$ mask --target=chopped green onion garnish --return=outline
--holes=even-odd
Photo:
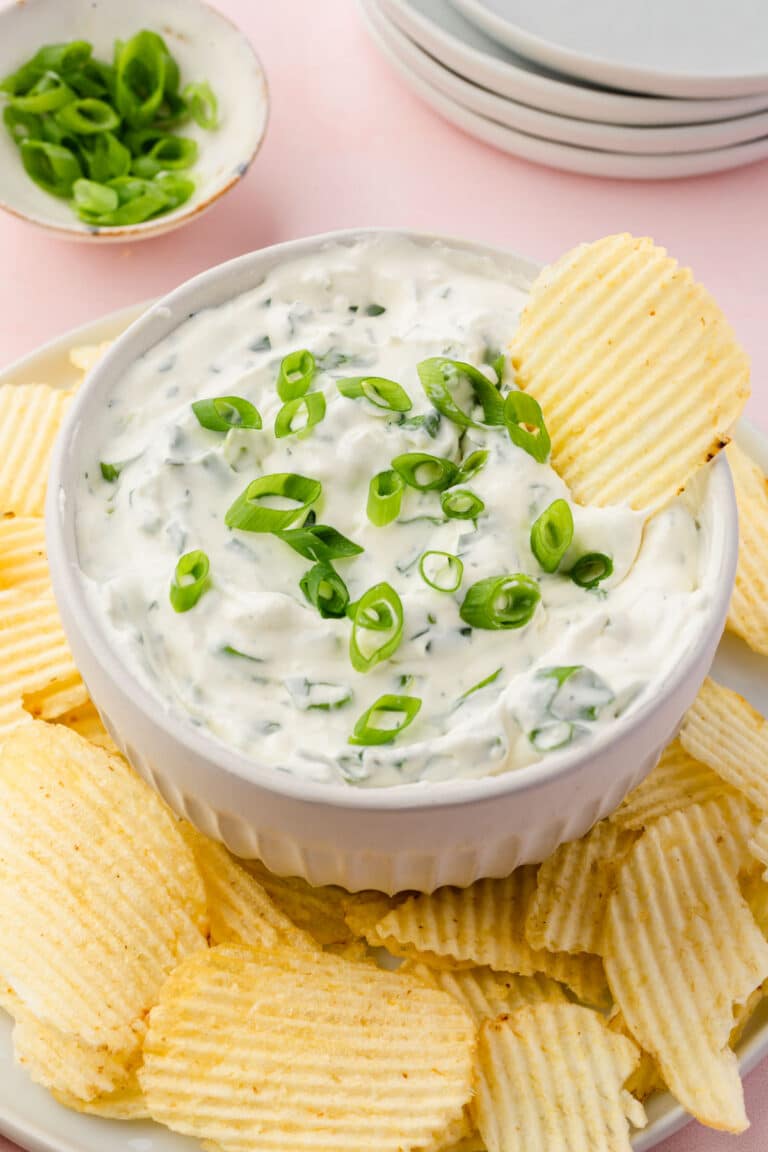
[[[369,746],[386,744],[394,741],[396,737],[410,725],[419,712],[422,702],[420,698],[406,695],[384,694],[358,719],[354,727],[353,734],[349,739],[349,744]]]
[[[441,494],[441,506],[446,516],[453,519],[476,519],[484,510],[485,504],[478,496],[467,489],[455,488]]]
[[[507,396],[504,405],[504,420],[511,440],[540,463],[546,461],[552,444],[545,425],[541,408],[537,401],[530,394],[520,391],[511,391]]]
[[[288,401],[283,405],[276,415],[274,427],[274,433],[277,438],[281,438],[302,432],[306,432],[318,424],[324,419],[326,412],[326,404],[325,395],[321,392],[311,392]]]
[[[74,183],[82,177],[82,170],[76,155],[68,148],[36,139],[23,139],[20,145],[21,160],[29,177],[48,193],[64,199],[71,197]]]
[[[466,594],[460,610],[460,616],[466,623],[478,628],[495,630],[520,628],[530,621],[540,600],[540,592],[536,581],[523,574],[513,574],[486,578],[473,584]]]
[[[481,471],[487,462],[489,455],[489,450],[475,450],[468,455],[460,466],[457,481],[459,483],[466,483]]]
[[[320,481],[293,473],[278,473],[260,477],[250,483],[243,493],[235,500],[226,513],[225,522],[228,527],[250,532],[273,533],[286,529],[306,513],[322,494],[322,485]],[[262,501],[276,499],[294,502],[297,507],[289,508],[265,505]]]
[[[278,537],[305,558],[315,561],[331,561],[335,559],[349,558],[363,553],[364,549],[330,526],[315,524],[308,527],[305,523],[303,527],[284,530],[276,533]]]
[[[11,107],[17,111],[29,113],[38,115],[59,110],[67,104],[75,100],[75,94],[62,78],[49,71],[41,75],[39,79],[27,92],[24,96],[15,96],[11,101]]]
[[[370,481],[367,505],[367,514],[370,521],[376,526],[384,526],[397,518],[400,513],[405,482],[400,474],[392,469],[375,474]]]
[[[339,392],[345,397],[354,399],[365,398],[376,407],[390,411],[403,412],[411,411],[412,401],[404,389],[396,382],[386,378],[361,376],[336,380]]]
[[[529,733],[529,740],[538,751],[545,752],[552,751],[563,747],[571,743],[575,730],[573,725],[564,721],[547,724]]]
[[[434,357],[420,362],[417,366],[419,377],[426,395],[435,408],[455,423],[463,427],[480,427],[484,425],[503,425],[505,421],[504,414],[504,401],[495,385],[491,383],[481,371],[470,364],[441,357]],[[453,389],[458,390],[462,399],[473,408],[479,405],[483,413],[483,421],[478,422],[471,413],[462,408],[454,396]]]
[[[463,562],[459,557],[448,552],[429,550],[422,554],[419,561],[419,572],[422,578],[429,586],[438,591],[445,592],[452,592],[457,590],[461,583],[463,575]]]
[[[593,721],[597,719],[600,711],[614,700],[614,693],[607,683],[588,667],[579,665],[541,669],[537,675],[539,679],[552,679],[556,684],[548,705],[549,712],[557,719],[563,721],[573,721],[580,720]]]
[[[345,583],[332,566],[326,562],[318,562],[300,579],[300,587],[306,598],[324,618],[337,618],[345,616],[350,597]]]
[[[77,135],[88,135],[115,130],[120,124],[120,117],[110,105],[102,100],[94,98],[84,98],[68,102],[56,112],[56,120],[62,129]]]
[[[218,127],[218,105],[216,96],[207,82],[188,83],[184,88],[181,95],[187,106],[190,114],[199,126],[209,131],[214,130]]]
[[[593,589],[602,581],[613,574],[613,563],[611,557],[601,553],[586,553],[575,562],[568,574],[575,584],[586,589]]]
[[[465,700],[470,696],[495,682],[503,671],[503,667],[499,667],[497,670],[467,690],[461,695],[460,700]]]
[[[395,618],[391,610],[386,603],[378,602],[370,605],[365,605],[361,611],[360,623],[363,628],[374,631],[387,631],[393,627]],[[359,601],[348,603],[346,614],[350,619],[354,619],[358,607]]]
[[[400,644],[404,623],[404,612],[399,595],[388,583],[382,582],[372,587],[355,603],[352,619],[352,631],[350,639],[350,659],[356,671],[364,673],[392,655]],[[371,626],[372,618],[378,621],[389,620],[386,629],[378,625]],[[378,641],[375,645],[371,642],[374,637]]]
[[[262,424],[261,416],[255,406],[246,399],[236,396],[224,396],[193,402],[191,406],[198,421],[203,428],[214,431],[227,432],[234,428],[261,430]]]
[[[364,315],[370,317],[378,317],[386,312],[386,308],[378,303],[370,303],[364,310]]]
[[[170,599],[173,609],[179,613],[188,611],[195,606],[210,585],[210,566],[207,554],[201,550],[195,550],[182,555],[177,563],[170,589]]]
[[[150,124],[160,109],[164,95],[169,56],[167,48],[161,37],[154,32],[142,30],[126,42],[117,44],[115,50],[116,85],[115,96],[118,111],[131,127],[142,127]]]
[[[102,477],[108,482],[113,483],[117,480],[122,470],[126,465],[123,463],[116,463],[100,462],[100,469]]]
[[[280,398],[285,402],[299,398],[307,393],[312,383],[316,370],[316,363],[313,354],[305,349],[292,352],[284,357],[280,366],[277,383],[277,391]]]
[[[506,356],[501,352],[491,363],[491,364],[497,376],[498,383],[501,384],[504,378],[506,366]]]
[[[573,516],[569,504],[563,499],[557,499],[546,508],[533,524],[530,533],[530,548],[543,570],[548,573],[555,573],[572,541],[574,528]]]
[[[190,138],[172,135],[160,135],[148,150],[133,160],[132,170],[135,174],[150,180],[161,172],[183,170],[192,166],[198,158],[198,144]]]
[[[72,190],[75,204],[77,208],[89,213],[99,215],[114,211],[118,205],[118,195],[116,191],[103,184],[85,179],[79,179],[74,182]]]
[[[442,491],[456,483],[459,471],[457,466],[449,459],[419,452],[412,452],[397,456],[391,461],[393,469],[401,476],[405,484],[419,491]]]

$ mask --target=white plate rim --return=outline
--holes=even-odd
[[[450,31],[416,10],[408,0],[380,0],[380,5],[392,21],[413,40],[442,63],[477,84],[508,97],[554,113],[605,122],[632,124],[700,122],[713,119],[721,119],[767,109],[768,96],[696,101],[681,99],[662,100],[643,96],[603,91],[569,83],[567,78],[548,77],[525,69],[523,64],[500,59],[464,43]]]
[[[46,1091],[25,1078],[22,1083],[33,1099],[28,1111],[34,1118],[24,1114],[12,1085],[4,1096],[4,1077],[0,1073],[0,1134],[32,1152],[85,1152],[78,1140],[88,1130],[87,1152],[105,1147],[117,1152],[199,1152],[198,1142],[171,1132],[149,1121],[131,1122],[105,1120],[72,1112],[57,1104]],[[68,352],[72,347],[97,343],[114,338],[150,305],[152,301],[144,301],[112,312],[60,334],[17,359],[0,371],[0,385],[45,379],[44,373],[54,373],[50,381],[65,387],[73,384],[81,373],[69,363]],[[662,1113],[652,1117],[648,1127],[633,1136],[633,1152],[647,1152],[690,1122],[692,1118],[666,1094],[651,1103],[651,1112]],[[767,1000],[738,1046],[740,1072],[743,1079],[768,1053],[768,1004]],[[768,437],[746,421],[741,421],[738,437],[768,471]],[[11,1061],[10,1020],[0,1011],[0,1069]],[[61,1134],[62,1123],[76,1131],[72,1137]],[[40,1118],[50,1116],[50,1124]]]
[[[395,23],[388,19],[375,0],[359,0],[370,24],[409,70],[447,98],[478,114],[510,128],[556,142],[620,153],[662,155],[716,149],[760,139],[768,134],[768,111],[712,122],[675,126],[622,126],[558,115],[515,101],[472,83],[446,67],[403,33]]]
[[[765,94],[768,89],[768,71],[756,74],[732,75],[717,77],[678,73],[620,64],[603,57],[577,52],[530,32],[493,12],[480,0],[450,0],[469,20],[496,41],[545,66],[588,81],[641,94],[665,96],[686,99],[712,99]]]

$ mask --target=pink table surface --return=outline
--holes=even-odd
[[[267,139],[247,179],[206,216],[179,232],[141,244],[102,248],[56,240],[5,215],[0,221],[0,360],[7,362],[63,331],[113,309],[164,292],[208,266],[273,242],[348,226],[403,226],[460,235],[503,245],[533,258],[550,259],[577,242],[620,230],[651,235],[696,271],[722,304],[753,360],[753,393],[747,412],[768,431],[768,295],[765,266],[768,255],[768,161],[727,174],[672,182],[630,183],[563,174],[497,152],[443,122],[404,87],[370,42],[352,0],[295,0],[258,4],[250,0],[219,0],[219,6],[245,30],[258,50],[270,81],[272,109]],[[752,1128],[738,1139],[708,1132],[694,1124],[662,1145],[664,1152],[715,1152],[733,1146],[744,1152],[764,1152],[768,1145],[768,1064],[749,1077],[746,1090]],[[0,1137],[0,1152],[16,1150]]]

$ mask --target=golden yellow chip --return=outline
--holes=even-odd
[[[768,816],[759,823],[749,844],[750,851],[755,859],[762,864],[766,866],[765,878],[768,879]]]
[[[135,1072],[133,1073],[124,1087],[86,1101],[70,1094],[54,1091],[53,1096],[64,1106],[72,1110],[108,1119],[127,1121],[149,1119],[150,1115]]]
[[[635,839],[635,834],[605,820],[600,822],[582,839],[563,844],[540,867],[534,894],[525,924],[526,938],[533,948],[558,952],[587,952],[600,954],[602,947],[602,932],[606,906],[616,869]]]
[[[739,548],[737,574],[726,627],[739,636],[755,651],[768,656],[768,479],[757,464],[734,442],[728,447],[727,454],[734,482],[738,509],[739,533]]]
[[[169,979],[150,1018],[139,1077],[152,1117],[177,1131],[214,1142],[226,1152],[262,1152],[266,1149],[365,1149],[369,1152],[401,1152],[439,1149],[463,1132],[465,1106],[471,1097],[475,1032],[471,1021],[453,998],[395,974],[348,962],[330,954],[289,951],[279,954],[245,946],[223,945],[185,961]]]
[[[119,750],[104,726],[98,712],[90,699],[83,704],[59,716],[56,722],[65,726],[76,732],[91,743],[98,745],[113,755],[120,755]]]
[[[289,947],[314,951],[318,946],[309,935],[296,927],[275,905],[255,878],[241,866],[223,845],[203,835],[185,820],[177,826],[191,849],[204,883],[209,914],[211,943],[215,945],[227,942],[259,945],[275,949]]]
[[[656,1061],[646,1051],[641,1051],[639,1063],[627,1081],[626,1090],[643,1103],[651,1096],[657,1092],[667,1091]],[[636,1043],[635,1039],[630,1032],[620,1011],[616,1008],[608,1019],[608,1027],[613,1031],[628,1038]]]
[[[645,1123],[644,1107],[623,1088],[639,1061],[639,1050],[630,1039],[610,1031],[600,1014],[574,1004],[547,1004],[523,1008],[512,1015],[484,1023],[480,1031],[478,1088],[471,1109],[489,1152],[615,1152],[631,1152],[629,1121],[640,1127]]]
[[[344,919],[344,906],[349,894],[342,888],[330,885],[314,887],[299,877],[280,877],[270,871],[258,860],[242,860],[242,864],[256,879],[265,890],[275,905],[295,924],[314,937],[320,945],[339,943],[351,939],[351,933]]]
[[[692,707],[686,715],[680,733],[680,739],[685,749],[744,795],[763,812],[768,812],[768,726],[763,716],[758,712],[740,695],[708,678],[704,683]]]
[[[543,1003],[568,1002],[561,984],[544,975],[526,976],[496,972],[486,967],[455,971],[440,971],[418,962],[406,961],[398,971],[402,975],[415,978],[429,986],[444,991],[455,998],[479,1026],[484,1019],[493,1019],[501,1015],[511,1013],[522,1007]]]
[[[31,601],[20,595],[8,594],[0,599],[0,740],[18,724],[29,719],[30,714],[43,719],[52,719],[85,703],[88,698],[86,689],[72,659],[53,596]]]
[[[657,765],[639,786],[632,790],[609,819],[624,828],[640,830],[659,817],[685,808],[695,803],[702,803],[727,795],[738,795],[717,774],[687,753],[678,739],[674,740],[664,751]]]
[[[632,1036],[657,1062],[670,1091],[690,1113],[710,1127],[737,1132],[747,1127],[738,1063],[728,1044],[734,1021],[733,1006],[743,1004],[768,975],[768,946],[740,892],[732,862],[721,855],[722,805],[712,802],[667,815],[652,823],[627,856],[617,876],[617,888],[610,898],[605,928],[605,964],[610,986]]]
[[[46,554],[44,521],[39,518],[22,516],[0,517],[0,592],[17,591],[30,598],[50,592],[50,581]]]
[[[0,385],[0,518],[12,514],[19,516],[43,516],[49,456],[63,416],[72,396],[70,392],[40,384],[14,385]]]
[[[438,1152],[486,1152],[485,1143],[478,1133],[473,1133],[456,1143],[453,1143],[449,1145],[441,1146]]]
[[[74,346],[69,352],[69,359],[71,364],[85,374],[89,373],[110,347],[113,341],[106,341],[96,344]]]
[[[27,1009],[42,1022],[94,1046],[123,1052],[139,1045],[147,1013],[168,973],[188,954],[206,947],[207,918],[204,889],[192,855],[161,799],[136,776],[122,759],[110,756],[63,726],[32,722],[17,729],[6,739],[0,757],[0,977],[12,987]]]
[[[622,234],[577,247],[539,275],[510,347],[517,383],[540,403],[552,442],[552,462],[579,503],[602,505],[628,503],[635,509],[662,506],[682,490],[693,474],[723,448],[749,394],[749,363],[719,307],[704,288],[652,241]]]
[[[140,1056],[134,1043],[129,1052],[114,1052],[104,1046],[98,1047],[87,1044],[76,1036],[66,1035],[50,1025],[41,1023],[24,1011],[13,1028],[13,1042],[16,1059],[27,1071],[33,1080],[52,1091],[73,1096],[86,1103],[98,1097],[126,1088],[139,1063]]]

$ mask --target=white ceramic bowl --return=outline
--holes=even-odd
[[[195,218],[210,207],[245,175],[265,135],[268,115],[268,96],[265,76],[253,48],[240,31],[221,14],[200,0],[51,0],[0,0],[0,78],[14,71],[44,44],[84,38],[93,44],[95,57],[111,60],[115,39],[127,39],[144,27],[162,33],[179,64],[183,82],[208,80],[218,99],[221,125],[214,131],[205,131],[192,122],[181,127],[180,132],[197,140],[200,155],[189,173],[197,185],[191,198],[177,210],[136,225],[95,229],[78,218],[70,204],[43,191],[26,174],[13,139],[0,122],[0,207],[61,237],[98,242],[138,240],[165,233]]]
[[[70,409],[54,453],[48,490],[47,539],[54,589],[74,657],[108,729],[137,770],[179,812],[242,856],[260,857],[275,872],[303,876],[314,884],[339,883],[351,890],[373,887],[390,892],[408,888],[429,891],[442,884],[467,885],[480,876],[504,876],[520,863],[542,859],[561,842],[578,836],[614,808],[651,768],[693,700],[713,658],[727,612],[737,557],[736,509],[728,465],[722,454],[700,479],[704,583],[712,596],[710,614],[697,640],[645,704],[615,722],[584,749],[567,750],[503,776],[367,790],[308,781],[263,766],[205,736],[182,715],[167,710],[122,665],[110,645],[110,634],[91,611],[77,560],[75,482],[91,433],[91,417],[134,360],[170,333],[193,311],[217,305],[257,285],[268,270],[287,259],[320,252],[328,243],[349,242],[372,233],[356,231],[293,241],[246,255],[203,273],[151,307],[114,345],[84,384]],[[502,259],[515,277],[534,278],[536,267],[520,258],[467,242],[410,234],[419,244],[442,243]]]

